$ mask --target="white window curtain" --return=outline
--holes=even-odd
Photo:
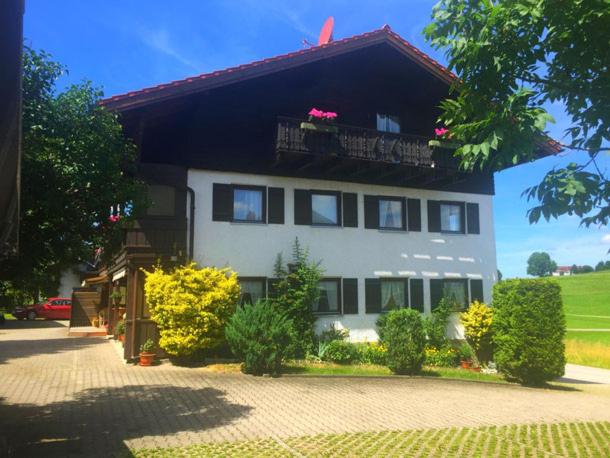
[[[402,207],[401,202],[397,201],[389,200],[379,200],[379,228],[394,228],[398,229],[402,228]]]
[[[334,225],[338,224],[337,211],[337,196],[332,195],[312,194],[312,224],[319,224]]]
[[[396,280],[397,281],[381,281],[381,301],[383,310],[390,310],[402,307],[405,303],[405,299],[404,282]]]
[[[325,280],[319,282],[319,298],[317,304],[314,305],[313,311],[321,313],[330,312],[338,312],[339,307],[338,300],[338,281],[323,281]]]
[[[460,232],[462,230],[461,217],[461,210],[459,205],[453,205],[441,204],[441,229],[444,231]]]
[[[235,220],[244,221],[262,221],[262,201],[263,197],[262,192],[257,190],[235,189],[234,192],[234,201],[233,216]]]
[[[383,132],[400,133],[400,120],[398,116],[394,116],[385,114],[377,114],[377,130]]]
[[[465,282],[459,281],[455,281],[445,280],[443,286],[443,296],[463,308],[467,306],[466,291],[466,286]]]
[[[242,305],[247,304],[255,304],[258,300],[263,299],[263,286],[262,281],[245,280],[239,282],[241,290],[241,300],[240,302]]]

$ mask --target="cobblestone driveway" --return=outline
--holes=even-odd
[[[597,394],[551,390],[538,390],[509,386],[415,378],[320,378],[286,377],[276,379],[231,375],[212,374],[201,369],[172,367],[169,363],[152,369],[125,365],[119,359],[113,343],[101,338],[68,338],[66,326],[53,322],[12,322],[0,329],[0,455],[7,449],[12,456],[55,455],[109,456],[131,447],[166,447],[213,441],[238,440],[259,437],[284,437],[330,433],[439,427],[584,420],[610,420],[610,396],[606,393]]]

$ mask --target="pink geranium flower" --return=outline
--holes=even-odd
[[[308,114],[316,118],[323,118],[325,113],[322,111],[315,108],[312,108]]]
[[[324,115],[327,119],[334,119],[338,116],[336,112],[325,112]]]
[[[110,215],[108,219],[110,222],[115,223],[119,221],[121,217],[119,216],[121,215]]]
[[[448,133],[449,133],[449,130],[443,127],[441,128],[435,128],[435,132],[436,136],[443,136]]]

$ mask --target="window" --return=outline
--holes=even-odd
[[[324,194],[313,192],[311,196],[312,218],[312,224],[325,225],[338,225],[339,218],[338,217],[338,198],[336,194]]]
[[[149,206],[146,211],[149,216],[174,216],[175,210],[175,188],[163,185],[149,185],[147,191],[147,195],[149,203]]]
[[[407,306],[405,290],[405,280],[399,279],[381,279],[381,310],[384,312]]]
[[[463,232],[462,209],[460,205],[456,204],[440,203],[440,212],[441,232],[456,232],[461,233]]]
[[[242,187],[234,187],[233,192],[233,221],[256,222],[263,222],[264,208],[264,198],[263,189],[258,189]]]
[[[377,114],[377,129],[378,131],[394,133],[400,133],[400,117],[386,114]]]
[[[315,313],[339,313],[339,307],[340,299],[339,294],[340,288],[338,279],[324,279],[319,282],[319,298],[316,304],[313,305],[312,310]]]
[[[468,295],[467,284],[465,280],[456,280],[444,279],[443,282],[442,296],[457,304],[461,309],[465,309],[468,304]]]
[[[379,198],[379,229],[404,229],[403,222],[403,205],[401,199],[395,199]]]
[[[249,304],[255,304],[259,300],[265,298],[265,281],[264,277],[259,279],[239,279],[239,282],[241,290],[240,305]]]

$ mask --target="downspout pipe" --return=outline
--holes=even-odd
[[[188,193],[190,198],[189,219],[189,242],[188,257],[190,261],[193,260],[194,252],[194,230],[195,224],[194,220],[195,214],[195,193],[192,188],[187,186],[186,189]]]

